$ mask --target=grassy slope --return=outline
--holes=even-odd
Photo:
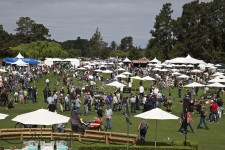
[[[224,149],[224,142],[223,144],[224,134],[223,135],[225,119],[224,118],[220,119],[218,124],[207,122],[210,130],[201,129],[199,130],[196,129],[199,121],[199,114],[195,113],[193,116],[194,121],[193,126],[196,132],[197,133],[188,133],[187,139],[198,142],[200,150],[207,150],[216,149],[220,150]],[[30,101],[26,105],[19,104],[15,104],[15,108],[8,110],[5,109],[5,107],[0,107],[0,112],[8,114],[10,115],[4,120],[0,120],[0,128],[13,128],[16,123],[10,120],[17,115],[20,114],[31,111],[41,108],[47,108],[47,105],[43,101],[43,96],[42,91],[44,87],[46,77],[44,77],[37,83],[31,83],[37,86],[38,90],[38,102],[34,104]],[[161,142],[165,139],[168,139],[168,137],[172,140],[184,140],[184,135],[177,132],[180,126],[179,120],[166,120],[164,121],[158,121],[157,132],[157,141]],[[120,112],[115,112],[113,116],[113,127],[112,131],[121,132],[126,132],[127,130],[124,115]],[[154,120],[148,120],[149,124],[148,134],[146,135],[147,141],[155,141],[156,121]],[[177,93],[177,89],[173,89],[173,93],[172,95],[175,99],[173,103],[173,111],[172,113],[178,116],[182,109],[182,105],[178,102]],[[138,134],[137,127],[140,119],[138,118],[131,117],[132,124],[129,129],[130,133]],[[3,140],[0,140],[0,146],[4,146],[9,147],[13,145],[19,148],[22,146],[19,144],[12,144],[8,143]],[[96,114],[93,109],[89,116],[82,116],[85,120],[89,120],[93,118]],[[52,89],[53,89],[53,84],[57,79],[51,74],[47,76],[50,80]],[[74,142],[73,149],[76,149],[83,144],[77,142]],[[112,91],[114,88],[110,87],[106,87],[106,92]],[[135,87],[138,88],[138,81],[135,81]],[[144,84],[146,88],[150,83],[146,82]],[[62,114],[69,116],[69,111]],[[9,142],[14,142],[16,143],[20,141],[13,140]],[[166,95],[168,94],[166,89],[163,90]],[[136,114],[141,113],[141,111],[137,111]],[[70,127],[69,123],[65,126]],[[130,116],[134,116],[133,112]],[[77,80],[75,85],[78,85]],[[58,89],[62,87],[59,85]],[[100,86],[100,83],[97,84]],[[165,109],[164,107],[161,108]],[[83,113],[83,107],[82,110]]]

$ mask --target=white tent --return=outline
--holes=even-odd
[[[67,58],[62,61],[65,62],[69,61],[71,64],[72,65],[76,67],[76,69],[79,65],[80,67],[80,60],[75,58]]]
[[[161,61],[157,60],[155,56],[155,58],[148,63],[152,63],[161,64]]]
[[[170,60],[166,60],[165,63],[172,63],[172,64],[174,63],[179,64],[177,63],[182,64],[204,64],[206,63],[202,60],[200,60],[193,58],[189,55],[186,57],[178,57]]]
[[[24,58],[21,54],[20,52],[15,58]]]
[[[18,66],[28,66],[29,64],[25,62],[20,59],[19,59],[15,62],[10,64],[14,64]]]
[[[123,61],[123,63],[130,63],[132,61],[130,60],[127,58],[126,57]]]

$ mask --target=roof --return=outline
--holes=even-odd
[[[145,60],[139,59],[141,60],[135,60],[131,61],[134,63],[148,63],[149,61],[150,60]]]

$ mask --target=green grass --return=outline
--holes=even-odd
[[[193,141],[198,142],[200,150],[208,150],[215,149],[220,150],[224,149],[224,128],[225,120],[223,115],[218,124],[207,122],[210,130],[200,129],[198,130],[196,129],[199,121],[199,114],[193,114],[193,121],[194,119],[193,127],[196,132],[187,134],[187,139]],[[11,121],[16,115],[21,114],[42,108],[47,108],[47,104],[44,103],[42,91],[45,86],[45,79],[49,77],[50,81],[51,89],[53,89],[53,86],[56,81],[56,77],[51,74],[47,76],[43,76],[38,83],[31,83],[37,86],[38,90],[37,103],[33,104],[30,100],[27,104],[21,105],[23,104],[15,104],[15,108],[7,110],[5,107],[0,107],[0,112],[5,113],[9,115],[5,120],[0,120],[0,128],[14,128],[15,122]],[[169,139],[172,140],[184,140],[184,135],[177,132],[180,126],[179,120],[170,120],[160,121],[159,119],[157,127],[157,141],[162,142]],[[127,133],[127,128],[124,115],[123,114],[123,110],[119,112],[114,112],[113,117],[113,127],[112,131]],[[146,137],[146,141],[155,141],[156,124],[156,120],[148,120],[149,128]],[[172,114],[179,116],[182,109],[182,105],[178,102],[179,100],[177,97],[177,89],[174,87],[172,95],[174,99],[173,105],[173,109]],[[140,119],[133,117],[135,114],[131,112],[131,120],[132,124],[129,128],[129,133],[139,134],[138,129],[137,129]],[[6,147],[15,146],[20,149],[23,146],[20,144],[11,144],[1,139],[0,142],[0,147],[2,146]],[[95,115],[96,117],[96,113],[92,108],[92,112],[87,116],[81,116],[86,120],[91,120]],[[77,141],[73,143],[73,149],[78,149],[82,144]],[[108,93],[114,91],[114,87],[106,87],[105,92]],[[134,81],[135,88],[138,88],[138,81]],[[163,89],[163,94],[168,95],[167,89]],[[10,142],[15,143],[21,142],[18,140],[10,140]],[[71,112],[64,112],[63,115],[69,116]],[[144,86],[147,87],[150,83],[145,81]],[[75,85],[82,85],[77,81],[75,81]],[[62,87],[61,82],[59,87],[58,85],[58,91]],[[66,126],[70,129],[70,122]],[[97,82],[98,86],[100,87],[101,82]],[[141,111],[137,111],[136,114],[141,113]],[[185,89],[181,90],[184,94]],[[200,94],[204,91],[200,90]],[[81,111],[83,114],[83,106]],[[165,106],[161,108],[165,110]]]

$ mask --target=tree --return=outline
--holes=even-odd
[[[28,43],[34,41],[42,40],[46,40],[46,38],[50,37],[49,33],[49,29],[48,29],[42,24],[38,24],[33,20],[29,17],[20,17],[18,21],[16,23],[18,27],[15,30],[17,35],[21,42],[22,43]]]
[[[128,37],[123,37],[125,38],[121,39],[120,49],[123,51],[128,51],[134,48],[133,43],[133,37],[129,36],[126,36]]]
[[[90,51],[89,56],[92,57],[100,57],[101,51],[105,50],[107,45],[108,44],[104,42],[100,32],[98,28],[97,27],[96,31],[90,40]]]
[[[32,31],[32,26],[35,22],[34,21],[29,18],[31,17],[20,17],[18,21],[16,23],[18,27],[14,30],[17,32],[16,34],[19,38],[22,43],[29,43],[31,39],[32,32],[31,29]]]
[[[35,22],[32,26],[31,31],[31,41],[40,41],[45,40],[51,36],[50,34],[49,36],[49,29],[48,29],[42,24],[37,24]]]
[[[118,56],[120,58],[124,58],[128,57],[128,56],[127,52],[125,52],[120,50],[116,50],[110,53],[111,58],[112,57],[117,57]]]
[[[117,48],[118,47],[115,41],[112,41],[110,47],[112,51],[115,51]]]
[[[62,43],[62,47],[66,50],[72,50],[76,49],[78,54],[79,54],[79,56],[83,57],[87,57],[91,55],[89,55],[89,51],[88,51],[90,46],[89,45],[89,41],[86,39],[82,39],[79,37],[78,36],[76,40],[69,40]],[[77,54],[76,55],[77,57]]]
[[[48,57],[56,57],[65,58],[69,56],[68,52],[62,49],[61,45],[60,44],[56,42],[40,41],[35,41],[37,42],[33,42],[26,44],[22,44],[18,46],[9,48],[13,51],[20,52],[27,57],[35,58],[36,59],[40,59]]]
[[[165,3],[160,11],[159,15],[156,16],[155,21],[154,27],[155,29],[150,31],[151,35],[152,35],[152,39],[150,40],[149,41],[147,48],[148,50],[146,51],[151,53],[151,49],[157,49],[158,52],[164,60],[169,58],[168,54],[171,50],[173,46],[173,42],[172,29],[173,28],[172,23],[171,15],[173,11],[172,9],[171,11],[171,3]],[[158,56],[157,56],[158,58],[160,57]],[[147,54],[150,55],[152,54]]]
[[[129,50],[128,54],[128,58],[131,60],[140,59],[142,57],[141,53],[138,49],[134,48],[130,49],[132,50]]]

